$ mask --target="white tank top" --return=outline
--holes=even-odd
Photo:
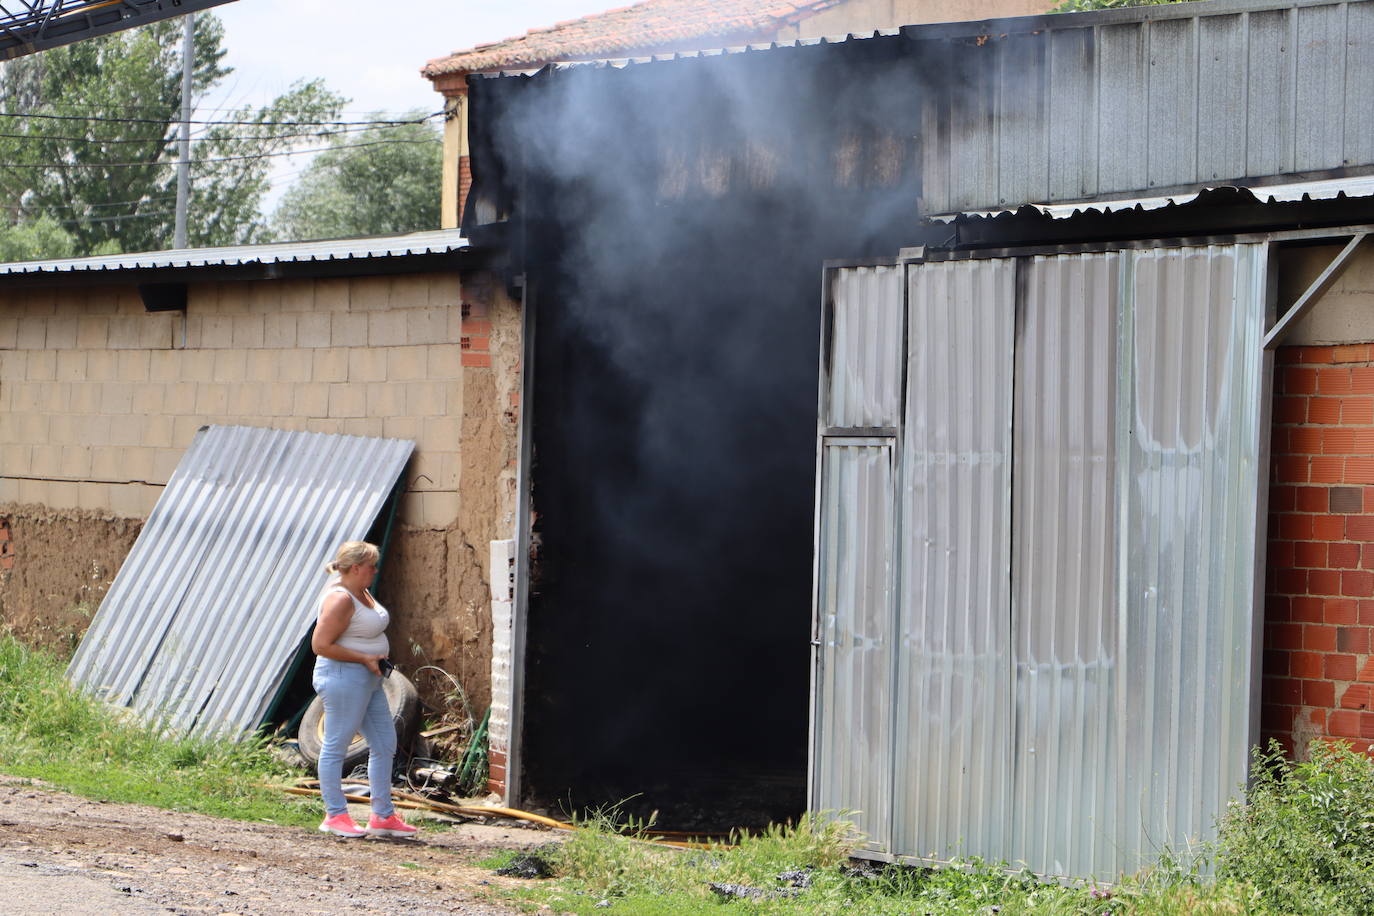
[[[341,585],[335,584],[322,594],[320,604],[321,610],[325,598],[333,592],[340,591],[348,595],[353,600],[354,612],[348,625],[335,642],[340,646],[360,653],[389,655],[389,642],[385,634],[389,621],[389,612],[373,597],[374,607],[368,607]]]

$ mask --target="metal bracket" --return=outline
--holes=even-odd
[[[1311,309],[1319,298],[1332,286],[1349,264],[1350,259],[1354,252],[1369,235],[1369,231],[1362,231],[1355,234],[1342,250],[1288,311],[1277,322],[1264,338],[1263,345],[1264,350],[1271,350],[1281,345],[1292,329]]]

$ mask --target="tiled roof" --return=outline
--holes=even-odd
[[[814,13],[839,4],[840,0],[814,0],[810,2],[785,2],[781,0],[646,0],[637,4],[535,30],[525,35],[461,51],[431,61],[421,70],[424,76],[433,78],[452,73],[536,67],[554,61],[631,56],[657,50],[688,50],[698,38],[719,41],[723,39],[750,40]]]

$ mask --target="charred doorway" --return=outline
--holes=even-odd
[[[474,118],[496,128],[484,162],[487,212],[509,212],[505,240],[523,269],[532,324],[529,488],[532,557],[525,617],[518,802],[560,811],[616,804],[639,816],[657,810],[659,826],[701,829],[757,825],[796,817],[805,809],[816,451],[815,443],[821,266],[827,258],[858,257],[912,243],[916,209],[913,74],[903,46],[896,41],[858,57],[834,46],[734,55],[622,70],[589,67],[474,84]]]

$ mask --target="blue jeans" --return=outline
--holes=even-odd
[[[372,811],[382,819],[395,813],[391,798],[391,778],[396,750],[395,726],[384,694],[381,677],[373,674],[361,663],[345,662],[319,657],[315,664],[312,683],[316,692],[322,699],[325,711],[324,734],[318,764],[318,775],[327,818],[347,811],[347,805],[341,785],[343,758],[356,732],[367,740],[369,748],[368,773]]]

